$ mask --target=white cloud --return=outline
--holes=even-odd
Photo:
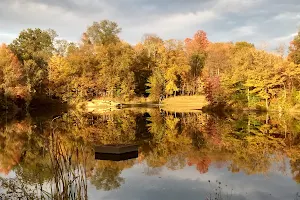
[[[243,40],[255,43],[273,38],[282,38],[289,33],[296,31],[298,22],[300,26],[300,14],[296,11],[298,0],[288,0],[288,2],[283,2],[279,0],[273,0],[271,4],[269,0],[190,0],[186,2],[182,0],[166,0],[162,1],[156,0],[151,1],[143,0],[120,0],[116,1],[108,0],[38,0],[0,0],[0,28],[2,35],[0,35],[0,42],[11,42],[13,38],[2,33],[11,33],[15,37],[22,30],[28,28],[39,28],[46,29],[51,28],[57,31],[61,38],[74,41],[78,41],[81,35],[92,22],[107,19],[115,21],[122,27],[121,39],[125,40],[133,44],[137,43],[145,33],[155,33],[164,39],[183,39],[187,37],[191,37],[198,30],[203,30],[207,32],[209,38],[213,41],[232,41]]]
[[[298,33],[294,33],[284,36],[274,38],[273,40],[279,42],[284,42],[291,41],[297,34]]]
[[[223,12],[241,12],[244,10],[246,10],[252,7],[259,6],[259,4],[263,1],[261,0],[224,0],[218,0],[214,7],[215,10]]]
[[[256,27],[254,26],[248,25],[250,26],[244,26],[238,27],[232,30],[232,32],[234,35],[239,37],[244,36],[250,36],[255,34],[256,32]]]
[[[0,32],[0,37],[1,41],[0,39],[0,44],[3,43],[8,43],[13,40],[13,39],[17,37],[17,34],[3,33]]]
[[[288,20],[286,19],[291,20],[295,20],[300,19],[300,14],[296,13],[288,12],[283,12],[285,13],[280,13],[280,14],[275,16],[274,18],[273,16],[273,20]]]
[[[145,31],[153,31],[153,30],[157,31],[161,33],[169,33],[173,31],[175,31],[186,28],[187,27],[195,25],[199,25],[210,21],[216,18],[217,16],[214,12],[210,11],[200,11],[202,12],[192,13],[181,13],[170,15],[158,17],[156,20],[142,26],[136,28]]]

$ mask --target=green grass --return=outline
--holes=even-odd
[[[204,106],[208,105],[208,103],[205,98],[205,96],[198,95],[196,96],[180,96],[168,98],[162,101],[163,105],[162,108],[167,111],[174,112],[193,112],[198,111]]]

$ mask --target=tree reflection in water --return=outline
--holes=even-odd
[[[43,162],[44,160],[37,157],[35,163],[31,165],[34,168],[29,168],[33,171],[29,172],[27,166],[23,168],[22,166],[16,166],[16,178],[1,178],[1,187],[7,190],[0,196],[4,199],[75,199],[73,200],[82,199],[87,199],[87,183],[85,166],[86,160],[86,156],[82,146],[71,146],[70,148],[66,145],[64,145],[62,140],[54,132],[49,135],[49,142],[45,148],[47,151],[47,156],[43,159],[49,159],[47,163]],[[24,157],[31,153],[25,150]],[[38,162],[42,160],[42,164]]]
[[[0,179],[2,187],[8,189],[1,194],[9,198],[13,195],[25,196],[29,199],[41,198],[60,199],[88,199],[88,185],[92,183],[97,189],[106,191],[117,189],[126,181],[122,176],[122,172],[138,163],[142,163],[145,168],[145,175],[152,175],[159,174],[163,167],[173,170],[181,169],[187,166],[195,166],[199,173],[204,174],[208,172],[211,165],[218,167],[227,167],[232,173],[241,172],[248,174],[266,174],[274,170],[286,173],[290,168],[286,166],[289,160],[291,172],[296,182],[300,182],[300,128],[298,124],[297,116],[284,116],[260,114],[231,114],[223,117],[201,113],[186,113],[182,114],[164,113],[157,109],[127,109],[99,115],[84,114],[73,111],[63,114],[57,120],[28,117],[22,120],[5,123],[1,123],[0,146],[0,171],[5,174],[13,174],[12,178],[5,177]],[[93,146],[105,144],[134,144],[140,145],[138,158],[119,162],[95,160]],[[275,162],[278,168],[272,167]]]

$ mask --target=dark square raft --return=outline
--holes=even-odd
[[[131,159],[139,157],[138,156],[138,145],[116,144],[118,145],[109,145],[95,146],[95,159],[98,160],[104,160],[119,161]]]

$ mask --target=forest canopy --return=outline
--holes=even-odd
[[[283,51],[273,53],[258,49],[252,44],[244,41],[236,42],[210,42],[204,30],[197,31],[193,36],[182,41],[173,39],[165,40],[154,34],[145,34],[141,42],[134,45],[120,39],[119,34],[122,30],[116,22],[105,20],[91,24],[82,35],[81,39],[78,43],[57,39],[57,33],[53,30],[29,29],[21,31],[19,35],[12,43],[7,45],[3,44],[0,48],[0,72],[1,104],[8,99],[16,105],[21,99],[28,103],[34,98],[44,96],[71,103],[104,97],[109,98],[116,98],[128,101],[139,97],[148,98],[154,101],[171,96],[182,95],[205,95],[211,106],[228,106],[237,108],[282,110],[296,108],[300,101],[300,31],[291,42],[287,57]]]

